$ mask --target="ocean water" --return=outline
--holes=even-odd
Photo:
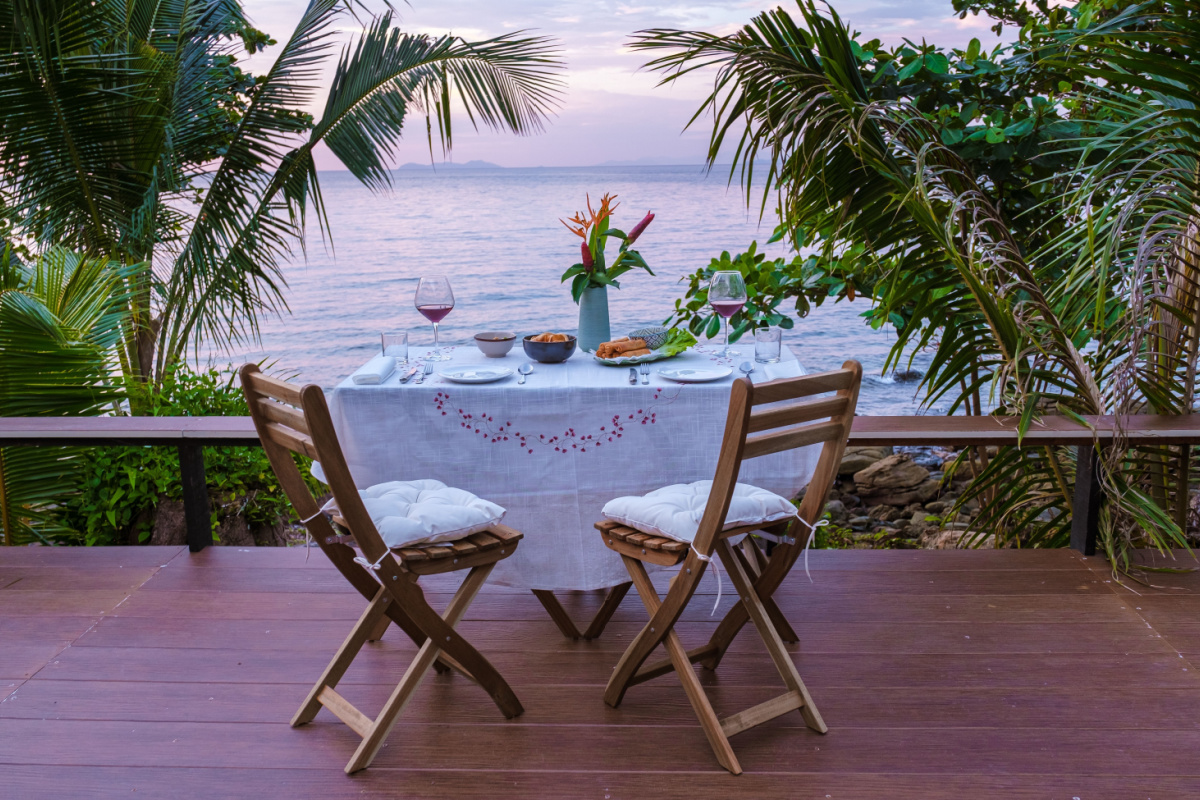
[[[637,245],[657,276],[630,272],[609,298],[613,335],[667,319],[686,286],[679,280],[724,251],[740,252],[755,239],[770,258],[789,254],[784,244],[762,246],[772,233],[771,215],[759,226],[756,201],[749,211],[738,187],[727,187],[724,171],[707,174],[699,167],[597,167],[591,168],[398,170],[389,195],[372,194],[346,172],[323,172],[320,177],[333,233],[332,245],[324,245],[312,227],[307,256],[285,268],[289,313],[262,321],[262,345],[208,357],[216,365],[264,359],[305,381],[331,388],[378,351],[380,331],[409,331],[411,345],[432,343],[432,327],[414,308],[413,297],[419,276],[439,273],[450,277],[457,305],[441,327],[442,343],[470,344],[474,332],[499,329],[521,334],[546,330],[574,332],[578,310],[558,276],[578,258],[578,240],[557,221],[584,207],[585,194],[617,193],[620,204],[613,224],[628,231],[650,209],[657,215]],[[881,371],[896,334],[890,330],[872,331],[859,315],[869,307],[862,301],[825,304],[784,333],[784,341],[810,370],[831,368],[852,357],[862,362],[866,373],[858,413],[877,415],[918,413],[915,381],[898,381]],[[929,357],[918,353],[913,368],[923,370]]]

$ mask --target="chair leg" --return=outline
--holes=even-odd
[[[731,548],[741,562],[743,567],[752,580],[757,580],[768,561],[751,537],[747,536],[741,549]],[[794,644],[799,642],[799,638],[773,599],[769,598],[760,598],[775,628],[784,642]]]
[[[425,675],[437,659],[441,647],[430,637],[425,642],[366,734],[355,753],[344,770],[348,774],[366,768],[372,761]],[[456,626],[494,568],[493,563],[473,568],[452,599],[441,617],[451,627]]]
[[[552,590],[531,590],[541,603],[564,636],[572,640],[591,640],[599,637],[615,612],[632,584],[627,581],[609,588],[602,604],[585,631],[581,633]]]
[[[820,733],[827,733],[827,728],[780,637],[740,560],[727,542],[718,540],[716,548],[718,554],[725,565],[732,581],[751,620],[760,633],[770,656],[795,702],[801,703],[799,709],[808,727]],[[743,730],[772,717],[768,717],[741,728]]]
[[[385,614],[368,636],[368,641],[373,642],[381,641],[392,622],[390,618]]]
[[[381,585],[370,603],[338,650],[290,723],[293,728],[311,722],[322,706],[319,697],[326,687],[335,687],[367,640],[372,631],[378,626],[380,619],[389,620],[385,613],[391,599]]]
[[[673,627],[673,620],[663,642],[686,694],[719,763],[732,774],[742,774],[742,769],[717,716],[710,703],[691,665],[690,659]],[[638,591],[651,617],[658,611],[661,601],[641,561],[626,556],[622,556]]]

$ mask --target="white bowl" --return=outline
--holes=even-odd
[[[485,331],[475,335],[474,339],[477,346],[486,357],[493,358],[502,358],[512,349],[516,340],[515,334],[509,332],[493,331]]]

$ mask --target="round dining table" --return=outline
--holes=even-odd
[[[606,366],[582,350],[558,365],[535,363],[524,384],[518,383],[517,367],[529,362],[519,343],[504,358],[487,358],[473,346],[449,347],[450,361],[429,362],[434,370],[420,382],[426,351],[412,351],[410,361],[378,385],[356,385],[349,377],[333,390],[329,409],[345,456],[358,488],[395,480],[435,479],[490,500],[507,509],[503,523],[525,534],[515,555],[499,563],[490,579],[491,583],[539,591],[604,589],[630,580],[618,554],[607,548],[594,524],[602,520],[602,507],[612,498],[713,478],[726,420],[731,384],[743,363],[753,361],[753,346],[734,346],[734,355],[722,356],[720,347],[698,346],[674,358],[649,364],[649,374],[631,384],[629,368]],[[820,450],[820,444],[744,462],[739,480],[791,498],[811,480]],[[780,362],[756,365],[748,377],[756,383],[805,374],[794,354],[784,346]],[[464,366],[512,369],[513,374],[493,383],[457,384],[438,373]],[[733,368],[730,376],[704,383],[677,383],[657,373],[668,368]],[[415,366],[418,376],[400,382]]]

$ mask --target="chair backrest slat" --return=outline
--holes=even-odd
[[[267,422],[264,426],[266,433],[271,440],[293,452],[316,460],[320,460],[319,452],[313,440],[306,434],[299,432],[275,422]]]
[[[747,437],[742,456],[743,460],[759,457],[813,444],[829,441],[845,435],[845,426],[839,421],[828,421],[778,430],[763,434]]]
[[[754,410],[751,415],[748,432],[751,433],[838,416],[844,413],[848,402],[847,397],[835,396],[836,397],[790,403],[786,405]]]
[[[281,424],[305,435],[310,433],[307,423],[302,412],[290,406],[265,398],[258,398],[256,404],[268,421]]]
[[[845,368],[793,378],[782,379],[754,386],[753,401],[754,406],[791,400],[834,391],[844,391],[854,384],[861,371],[860,366],[857,373],[853,368]]]
[[[293,406],[302,407],[301,390],[287,382],[266,376],[259,372],[246,372],[243,376],[243,386],[251,389],[256,393]]]

